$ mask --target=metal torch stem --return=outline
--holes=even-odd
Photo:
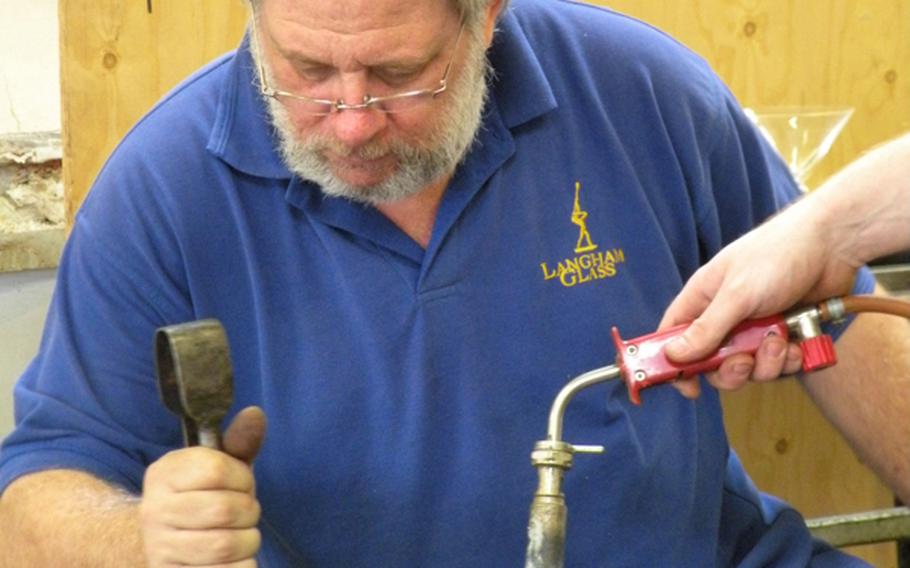
[[[547,439],[554,441],[561,441],[563,428],[563,419],[566,408],[571,399],[580,391],[588,387],[602,382],[620,377],[620,367],[615,364],[590,371],[578,376],[565,385],[557,395],[553,402],[549,416],[548,424]]]
[[[528,531],[528,544],[525,568],[562,568],[564,560],[567,510],[561,488],[563,473],[571,467],[573,449],[571,445],[559,441],[545,440],[537,443],[531,456],[532,462],[538,470],[539,482],[531,504]]]
[[[547,439],[536,443],[531,456],[532,464],[538,469],[539,483],[531,504],[528,531],[528,544],[525,568],[560,568],[564,566],[567,512],[562,486],[564,472],[571,468],[573,452],[601,453],[603,447],[572,445],[561,441],[565,410],[571,399],[582,389],[620,376],[619,366],[611,365],[582,374],[565,385],[555,398],[549,415]]]

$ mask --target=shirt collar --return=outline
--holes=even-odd
[[[215,121],[207,146],[208,150],[239,171],[255,176],[277,179],[288,179],[293,176],[280,157],[278,137],[270,122],[267,108],[256,86],[256,71],[250,50],[248,33],[242,41],[230,64],[224,87],[221,92]],[[549,112],[557,107],[555,96],[526,34],[511,10],[507,10],[500,19],[489,54],[490,60],[496,74],[491,93],[504,126],[511,129]]]
[[[530,121],[558,107],[554,93],[537,56],[524,30],[511,9],[507,9],[500,19],[489,56],[495,75],[492,91],[506,127],[511,129]]]
[[[207,146],[208,151],[220,158],[236,169],[254,176],[277,179],[288,179],[293,176],[280,157],[278,136],[271,124],[266,104],[258,90],[256,72],[249,45],[249,34],[246,34],[231,61],[224,87],[221,92],[214,125]]]

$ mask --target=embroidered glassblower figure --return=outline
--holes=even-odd
[[[576,182],[575,187],[575,197],[574,206],[571,217],[572,223],[579,226],[580,232],[575,251],[578,254],[598,249],[598,246],[591,241],[591,237],[586,225],[587,212],[581,209],[579,197],[580,189],[580,182]]]

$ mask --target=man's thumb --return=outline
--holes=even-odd
[[[251,464],[258,453],[264,438],[266,429],[266,417],[262,409],[256,406],[251,406],[239,411],[223,434],[223,441],[224,451],[234,457]]]
[[[678,362],[691,362],[706,357],[716,350],[725,337],[726,328],[713,325],[704,315],[690,323],[683,333],[666,345],[665,352],[671,360]]]

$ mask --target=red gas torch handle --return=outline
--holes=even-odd
[[[617,352],[617,363],[620,367],[622,376],[627,385],[629,396],[633,403],[640,404],[640,390],[651,386],[716,370],[726,358],[739,353],[755,354],[765,336],[776,335],[789,340],[788,326],[784,316],[777,315],[744,322],[733,329],[722,346],[713,355],[701,360],[684,364],[674,363],[665,356],[664,349],[665,345],[683,333],[689,324],[683,324],[661,332],[657,332],[629,340],[622,340],[616,327],[612,327],[612,336]]]

